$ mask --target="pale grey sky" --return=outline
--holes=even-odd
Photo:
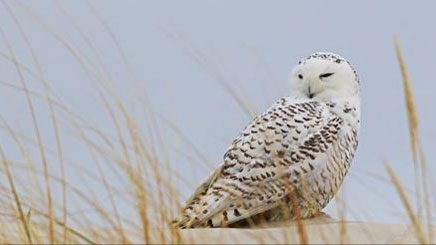
[[[369,219],[379,221],[407,221],[394,188],[362,173],[362,169],[386,176],[382,161],[387,158],[396,169],[402,181],[413,189],[413,167],[410,154],[406,114],[400,73],[391,39],[395,35],[400,39],[413,83],[419,113],[422,144],[434,175],[436,134],[435,97],[431,90],[436,88],[435,58],[436,54],[435,8],[436,2],[430,1],[241,1],[90,1],[117,38],[138,79],[132,86],[129,74],[112,40],[85,1],[51,1],[39,0],[24,3],[52,29],[97,64],[99,56],[113,80],[113,85],[133,110],[139,110],[134,102],[127,99],[133,94],[147,94],[155,110],[178,126],[203,153],[211,164],[218,164],[227,146],[249,120],[218,80],[223,78],[260,112],[280,97],[289,94],[288,74],[298,59],[317,51],[331,51],[341,54],[353,64],[361,77],[363,110],[360,145],[349,175],[344,184],[348,204],[355,213],[350,219]],[[48,80],[62,98],[78,112],[107,132],[114,132],[113,127],[102,107],[91,81],[68,51],[27,11],[18,5],[16,1],[6,1],[22,24],[36,51]],[[31,135],[31,124],[24,97],[12,89],[2,86],[0,92],[1,116]],[[169,157],[174,168],[197,184],[209,173],[203,168],[193,169],[182,152],[187,149],[181,142],[168,138]],[[34,68],[30,54],[3,5],[0,9],[0,24],[21,62]],[[65,149],[75,149],[65,154],[77,161],[86,162],[90,159],[86,149],[77,142],[69,139],[65,133]],[[0,81],[17,82],[18,78],[13,66],[0,58]],[[43,119],[48,110],[42,104],[37,109],[40,114],[44,138],[48,145],[54,143],[48,119]],[[72,23],[72,18],[98,51],[98,55],[91,49]],[[41,90],[40,85],[28,77],[29,86]],[[184,196],[189,195],[190,189],[184,186],[181,191]],[[7,54],[7,48],[2,40],[0,51]],[[206,65],[199,64],[195,59],[199,54]],[[2,144],[7,146],[11,141],[3,138]],[[72,175],[72,181],[81,182]]]

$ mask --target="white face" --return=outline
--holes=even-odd
[[[330,53],[315,53],[308,58],[300,62],[294,69],[291,75],[291,79],[292,95],[297,98],[305,98],[323,101],[330,101],[336,99],[346,99],[359,96],[359,82],[355,72],[346,60],[338,55]]]

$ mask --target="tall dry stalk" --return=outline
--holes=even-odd
[[[30,228],[27,217],[25,216],[19,195],[15,186],[14,180],[8,164],[7,159],[4,152],[0,144],[0,150],[1,160],[3,164],[4,170],[6,174],[10,187],[12,193],[16,204],[20,219],[21,222],[25,231],[26,236],[28,244],[33,244],[33,242]]]
[[[17,59],[12,47],[6,34],[2,28],[0,28],[0,33],[5,43],[10,55],[14,61],[13,63],[18,74],[21,85],[24,89],[28,108],[30,112],[34,133],[38,143],[38,147],[44,171],[44,175],[46,191],[46,195],[47,207],[50,218],[49,221],[49,234],[50,242],[53,243],[56,241],[54,229],[53,216],[53,209],[52,194],[49,176],[49,171],[48,162],[45,151],[44,151],[41,133],[34,106],[30,95],[27,91],[27,87],[23,73],[20,66],[18,64]]]
[[[397,192],[398,193],[410,219],[414,228],[416,237],[421,244],[428,244],[427,240],[424,233],[423,229],[418,216],[416,215],[404,189],[402,186],[400,181],[395,173],[395,172],[391,165],[386,161],[384,163],[387,171],[391,179],[391,180],[395,187]]]
[[[425,157],[420,143],[418,118],[416,106],[412,89],[411,79],[410,79],[404,57],[397,38],[394,38],[394,44],[402,76],[403,81],[404,95],[408,120],[410,140],[410,144],[412,152],[414,166],[415,178],[416,198],[418,210],[418,219],[426,221],[428,225],[429,240],[431,241],[433,234],[430,224],[432,223],[432,211],[431,193],[432,195],[431,181]],[[424,217],[422,209],[425,209],[425,217]]]
[[[43,70],[32,45],[29,38],[28,38],[24,29],[9,6],[5,1],[1,1],[13,21],[18,28],[19,31],[30,51],[33,60],[36,66],[38,74],[41,79],[40,80],[44,88],[45,96],[49,107],[56,143],[57,153],[60,166],[60,170],[63,180],[66,176],[65,173],[65,169],[63,157],[63,153],[61,144],[59,128],[57,118],[52,100],[50,96],[50,89],[43,72]],[[67,204],[66,187],[63,183],[62,188],[63,216],[63,221],[66,225],[67,221]],[[63,238],[63,242],[66,242],[67,237],[67,231],[68,230],[64,229]],[[51,232],[53,228],[51,223]]]

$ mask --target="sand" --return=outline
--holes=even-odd
[[[305,230],[307,234],[308,242],[312,244],[337,244],[341,243],[350,244],[408,244],[419,243],[413,226],[409,224],[389,224],[358,222],[341,222],[325,217],[305,221]],[[268,227],[243,229],[237,228],[190,229],[181,231],[182,241],[190,243],[201,244],[286,244],[292,243],[296,244],[300,243],[300,238],[298,234],[298,229],[296,223],[288,222],[285,224],[273,224]],[[428,239],[429,232],[436,236],[436,226],[430,227],[422,226],[424,232]],[[341,234],[343,229],[346,229],[346,236]],[[430,241],[435,244],[436,239]]]

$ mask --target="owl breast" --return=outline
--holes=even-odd
[[[329,152],[324,159],[319,159],[319,164],[315,164],[316,166],[312,174],[303,180],[297,189],[297,193],[299,206],[302,211],[301,216],[305,218],[311,217],[319,213],[329,202],[334,196],[340,187],[348,171],[358,145],[358,129],[345,126],[341,133],[338,140],[329,150]]]

